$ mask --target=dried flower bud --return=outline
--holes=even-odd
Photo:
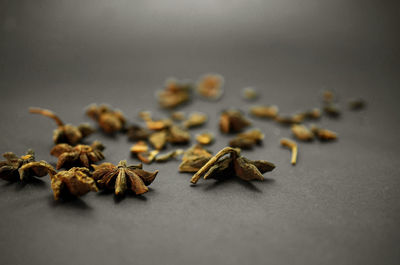
[[[229,146],[244,149],[250,149],[256,144],[260,144],[264,137],[264,134],[258,129],[254,129],[243,133],[239,134],[229,142]]]
[[[336,118],[340,116],[341,112],[339,108],[336,104],[332,103],[327,103],[329,104],[325,104],[325,107],[324,105],[323,109],[325,113],[326,114],[331,117]]]

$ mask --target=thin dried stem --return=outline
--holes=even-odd
[[[48,117],[54,120],[58,126],[63,126],[64,124],[60,118],[53,112],[49,110],[45,109],[37,108],[29,108],[29,112],[35,114],[40,114],[44,116]]]
[[[195,173],[191,179],[191,183],[196,184],[200,177],[210,169],[220,158],[229,153],[233,153],[235,155],[239,155],[240,151],[240,149],[228,147],[226,147],[220,151],[214,156],[201,168]]]
[[[294,165],[296,164],[297,160],[297,156],[298,150],[297,143],[293,141],[286,138],[282,138],[280,142],[282,146],[283,146],[287,147],[291,149],[291,164]]]

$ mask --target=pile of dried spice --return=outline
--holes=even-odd
[[[146,164],[153,162],[165,162],[182,157],[177,171],[194,173],[190,183],[196,184],[200,177],[219,179],[236,176],[245,181],[264,179],[264,173],[274,170],[275,164],[264,160],[249,160],[241,155],[241,149],[252,149],[256,144],[260,146],[265,136],[260,129],[243,130],[253,124],[241,110],[233,108],[226,109],[221,111],[217,128],[224,134],[230,135],[235,134],[230,140],[228,145],[213,156],[204,146],[214,143],[214,133],[209,131],[198,133],[195,138],[198,143],[185,150],[174,146],[190,144],[192,137],[190,129],[204,125],[208,120],[208,116],[201,112],[193,112],[187,115],[182,111],[169,112],[169,118],[155,119],[150,111],[140,111],[139,116],[142,120],[142,124],[128,124],[126,117],[121,111],[104,104],[93,104],[86,108],[86,115],[95,121],[103,132],[107,134],[126,133],[128,140],[135,142],[130,148],[131,155]],[[100,189],[111,190],[118,196],[130,192],[136,195],[140,195],[149,191],[148,187],[156,178],[158,171],[150,172],[144,170],[142,164],[128,165],[125,159],[115,165],[106,161],[100,165],[94,164],[105,158],[103,144],[94,140],[91,145],[81,142],[97,130],[85,123],[78,126],[66,124],[52,111],[40,108],[29,108],[30,113],[43,115],[54,120],[57,126],[53,133],[54,146],[49,153],[58,159],[55,168],[46,161],[35,161],[35,153],[31,150],[19,157],[10,151],[2,155],[6,160],[0,162],[0,178],[9,181],[29,181],[36,177],[50,176],[51,186],[55,201],[64,198],[81,196],[91,191],[96,192]],[[276,105],[259,104],[250,107],[249,112],[251,116],[275,121],[280,124],[290,126],[293,137],[300,141],[310,142],[316,139],[323,141],[331,141],[337,139],[337,133],[313,124],[303,124],[308,121],[317,121],[324,115],[336,118],[340,116],[341,112],[336,95],[331,91],[324,91],[322,95],[322,108],[314,108],[288,115],[281,113]],[[220,74],[207,74],[200,77],[196,84],[190,81],[180,81],[174,78],[167,79],[163,90],[157,92],[157,99],[161,108],[172,109],[192,100],[192,90],[196,89],[197,95],[209,100],[217,100],[223,95],[224,79]],[[291,164],[296,165],[298,154],[298,144],[292,139],[282,138],[279,144],[291,150]],[[242,96],[245,100],[256,101],[260,95],[252,86],[242,90]],[[353,99],[348,102],[349,110],[361,110],[367,105],[363,99]],[[163,151],[171,146],[172,150]]]

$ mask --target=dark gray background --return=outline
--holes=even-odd
[[[342,107],[348,98],[362,96],[368,101],[368,108],[360,112],[345,111],[339,121],[323,118],[320,124],[338,132],[341,139],[334,143],[300,144],[299,164],[294,167],[289,164],[290,153],[279,146],[279,138],[290,137],[290,131],[271,122],[254,120],[254,124],[267,134],[263,146],[245,154],[248,158],[267,159],[277,164],[276,170],[265,175],[270,181],[245,183],[235,179],[221,183],[201,180],[195,188],[189,185],[190,174],[177,174],[178,161],[147,166],[150,170],[159,169],[160,173],[148,193],[141,198],[129,196],[118,202],[109,194],[89,194],[80,200],[64,203],[54,203],[47,176],[43,182],[25,184],[0,183],[0,264],[307,264],[400,264],[400,230],[399,107],[399,5],[388,1],[281,1],[103,1],[0,1],[0,116],[1,122],[0,152],[13,151],[20,155],[28,148],[35,148],[38,159],[56,162],[49,154],[53,124],[49,119],[28,114],[28,106],[39,106],[54,110],[67,122],[75,124],[89,120],[84,114],[84,107],[93,102],[108,103],[122,109],[131,122],[138,122],[137,111],[151,109],[160,117],[166,116],[155,104],[154,93],[169,76],[195,79],[205,72],[218,72],[226,78],[225,95],[219,104],[198,100],[180,109],[187,112],[197,110],[210,114],[208,126],[193,131],[211,130],[217,134],[217,142],[209,148],[215,152],[227,144],[229,136],[220,135],[216,127],[219,111],[229,106],[238,106],[245,111],[251,105],[240,98],[240,90],[246,86],[255,86],[263,94],[257,103],[277,104],[283,112],[288,113],[319,105],[321,89],[333,89],[339,94]],[[107,147],[105,151],[106,161],[117,162],[122,159],[137,162],[129,156],[130,144],[123,134],[113,139],[98,133],[88,138],[102,140]]]

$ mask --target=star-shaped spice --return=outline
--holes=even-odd
[[[206,163],[203,167],[198,170],[192,178],[191,181],[194,185],[198,181],[201,176],[204,176],[204,179],[211,178],[221,178],[234,175],[246,181],[255,180],[264,180],[263,173],[271,171],[276,167],[273,163],[267,161],[261,160],[252,161],[244,157],[240,156],[240,149],[227,147],[220,151]],[[223,157],[229,153],[229,157],[223,158]]]
[[[179,166],[179,171],[182,172],[196,172],[207,163],[212,156],[212,155],[209,151],[204,148],[199,144],[197,144],[186,150],[182,158],[182,162]]]
[[[87,109],[86,114],[91,118],[96,121],[105,133],[110,134],[120,131],[125,127],[126,120],[122,112],[118,110],[112,110],[108,105],[102,105],[98,106],[95,104],[91,104]]]
[[[86,124],[82,124],[77,127],[73,125],[69,124],[65,124],[56,114],[49,110],[37,108],[30,108],[28,112],[35,114],[39,114],[50,118],[54,120],[57,124],[58,128],[54,130],[53,135],[53,140],[55,144],[63,143],[67,143],[73,145],[77,144],[84,138],[94,132],[94,129],[90,125]]]
[[[51,175],[51,187],[53,191],[54,199],[57,200],[61,197],[70,195],[78,197],[83,195],[91,191],[97,192],[98,189],[94,180],[91,176],[91,174],[88,168],[77,167],[73,167],[67,171],[61,171],[54,175]]]
[[[101,188],[109,189],[114,190],[116,195],[121,195],[125,193],[129,189],[133,191],[137,195],[145,193],[149,190],[147,186],[153,182],[155,178],[158,173],[158,170],[152,172],[148,172],[142,169],[142,164],[136,165],[131,165],[127,166],[126,160],[121,160],[116,167],[111,163],[103,163],[99,165],[92,165],[95,171],[93,173],[93,177],[97,182]]]
[[[229,146],[244,149],[251,149],[254,145],[258,144],[262,144],[261,143],[264,138],[264,134],[258,129],[255,129],[242,133],[239,134],[229,142]]]
[[[58,169],[63,168],[61,167],[69,168],[73,166],[83,166],[89,168],[90,164],[104,159],[104,156],[102,152],[104,150],[104,146],[98,141],[95,141],[91,146],[87,145],[81,145],[73,146],[66,144],[59,144],[53,147],[50,154],[58,158],[58,161],[56,167]]]
[[[24,156],[19,157],[14,154],[15,153],[9,152],[3,154],[7,161],[0,161],[0,178],[8,181],[27,180],[32,177],[42,177],[48,174],[56,173],[53,167],[45,161],[36,162],[34,152],[33,150],[29,149]]]

